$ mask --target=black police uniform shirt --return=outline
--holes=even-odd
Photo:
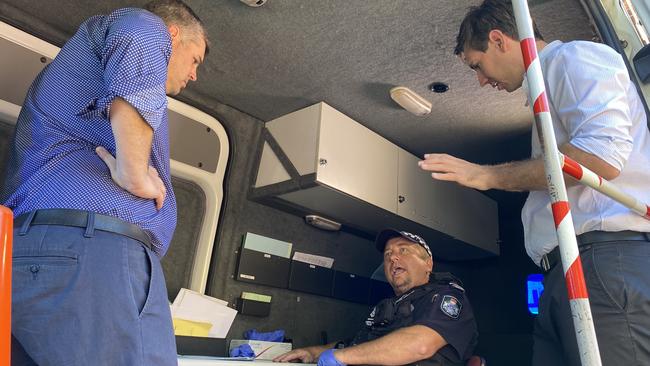
[[[461,363],[470,357],[477,343],[478,337],[477,328],[472,308],[466,297],[459,280],[450,275],[442,276],[438,275],[427,284],[414,288],[399,296],[383,300],[373,308],[363,327],[351,342],[345,342],[349,345],[353,345],[376,339],[400,328],[416,325],[426,326],[434,330],[444,338],[447,344],[439,350],[431,359],[435,364],[452,364]],[[449,362],[440,361],[441,356]]]

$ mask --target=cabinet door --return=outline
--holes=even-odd
[[[397,147],[385,139],[324,103],[322,103],[320,128],[317,175],[317,181],[391,212],[396,213],[397,209],[397,203],[395,197],[397,190]]]
[[[462,187],[454,183],[434,180],[429,173],[419,168],[417,163],[420,159],[402,149],[399,149],[398,200],[398,215],[452,236],[469,244],[476,246],[494,253],[498,253],[497,241],[498,231],[497,205],[493,200],[474,190]]]

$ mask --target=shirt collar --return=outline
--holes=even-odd
[[[538,53],[538,57],[540,60],[548,55],[551,51],[557,47],[562,46],[563,42],[559,40],[556,40],[550,43],[549,43]]]
[[[547,44],[543,49],[538,52],[538,57],[539,63],[544,58],[548,56],[552,51],[554,49],[562,45],[564,43],[558,39]],[[524,104],[527,108],[530,104],[529,95],[528,89],[527,75],[524,71],[522,86],[524,93],[526,99]]]

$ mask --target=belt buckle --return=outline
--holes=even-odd
[[[550,269],[550,264],[547,253],[544,256],[543,254],[541,261],[540,260],[540,265],[544,272],[548,272]]]

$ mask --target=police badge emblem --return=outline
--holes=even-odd
[[[459,316],[461,311],[462,305],[454,296],[449,295],[445,295],[442,300],[440,307],[443,313],[452,318],[456,320]]]

